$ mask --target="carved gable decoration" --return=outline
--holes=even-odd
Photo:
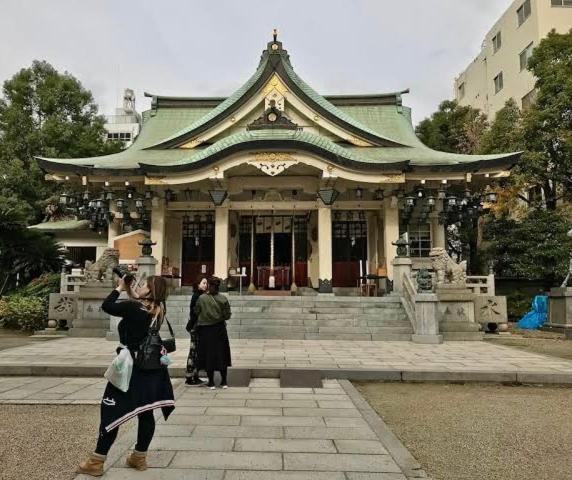
[[[298,125],[291,121],[276,105],[273,99],[270,103],[270,107],[264,112],[262,116],[252,122],[252,123],[246,126],[247,130],[279,129],[295,130],[299,128]]]
[[[275,176],[281,173],[291,166],[299,162],[289,153],[280,153],[271,152],[267,153],[256,153],[253,160],[248,161],[248,164],[252,165],[259,169],[263,172],[270,176]]]

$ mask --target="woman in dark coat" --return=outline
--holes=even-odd
[[[103,475],[103,466],[107,455],[118,434],[118,427],[131,418],[138,417],[138,426],[137,441],[134,452],[127,458],[127,465],[138,470],[147,469],[146,453],[153,437],[155,428],[154,409],[161,408],[165,419],[172,413],[175,405],[172,385],[166,366],[155,370],[140,370],[134,364],[128,391],[123,392],[108,382],[101,403],[101,421],[96,449],[88,459],[80,464],[77,473],[99,476]],[[122,278],[117,288],[111,292],[102,305],[102,310],[111,315],[123,318],[117,325],[121,344],[127,347],[132,354],[138,350],[139,346],[147,335],[152,321],[156,321],[160,326],[165,316],[165,303],[167,288],[165,279],[151,275],[144,284],[134,293]],[[131,299],[126,301],[117,302],[119,296],[122,291],[127,291]]]
[[[221,280],[216,277],[211,277],[208,281],[208,289],[207,293],[199,297],[195,309],[198,319],[199,344],[198,353],[198,368],[206,370],[208,377],[208,385],[209,389],[215,389],[214,372],[219,371],[221,375],[221,388],[227,388],[227,369],[231,364],[231,357],[229,341],[225,323],[231,316],[230,304],[226,296],[219,294]]]
[[[200,296],[207,290],[208,286],[207,279],[203,277],[199,277],[197,282],[193,286],[193,293],[190,304],[190,309],[189,320],[186,326],[186,330],[190,333],[190,345],[186,368],[186,379],[185,383],[190,386],[201,386],[205,383],[199,379],[199,371],[197,367],[198,339],[197,329],[196,329],[198,318],[195,311],[196,304]]]

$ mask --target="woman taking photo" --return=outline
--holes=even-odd
[[[199,277],[197,282],[193,286],[193,293],[190,304],[190,314],[186,329],[190,335],[190,347],[186,367],[186,385],[193,386],[201,386],[205,383],[199,379],[199,371],[197,367],[198,341],[197,326],[198,318],[195,311],[196,304],[200,296],[207,290],[208,286],[207,279],[203,277]]]
[[[101,420],[95,452],[85,461],[80,464],[77,473],[99,476],[103,475],[103,466],[107,455],[118,434],[118,427],[131,418],[138,417],[137,441],[134,452],[127,458],[127,465],[137,470],[147,469],[146,453],[153,437],[155,428],[154,409],[161,407],[165,420],[174,409],[174,399],[173,390],[168,371],[166,366],[152,370],[140,370],[134,363],[128,391],[123,392],[108,382],[101,403]],[[138,351],[139,347],[148,334],[151,323],[155,321],[159,328],[165,317],[165,303],[167,288],[165,279],[155,276],[149,276],[143,285],[134,292],[123,278],[102,304],[102,310],[112,316],[123,317],[117,326],[121,344],[127,347],[132,355]],[[130,300],[117,302],[119,296],[122,291],[127,291]]]
[[[221,375],[221,388],[227,388],[227,369],[231,364],[231,357],[230,348],[226,326],[226,322],[231,316],[230,305],[227,298],[219,293],[221,280],[215,276],[208,279],[208,291],[199,297],[195,309],[198,320],[199,343],[198,348],[198,362],[197,369],[206,370],[208,377],[208,385],[209,389],[215,389],[214,372],[219,371]]]

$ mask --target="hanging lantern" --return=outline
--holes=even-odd
[[[88,202],[90,199],[90,192],[87,190],[85,190],[82,196],[84,202]]]
[[[457,204],[457,200],[455,196],[452,195],[447,198],[447,203],[449,207],[455,207]]]
[[[94,210],[96,208],[95,204],[96,204],[95,200],[89,200],[88,205],[88,207],[90,210]]]
[[[355,190],[355,195],[356,199],[361,200],[363,197],[363,189],[361,187],[357,187]]]
[[[105,206],[105,201],[103,197],[101,197],[95,201],[95,207],[98,209],[103,209]]]
[[[424,192],[423,188],[418,188],[416,194],[418,198],[423,198],[424,196]]]
[[[497,203],[498,199],[498,194],[494,191],[490,190],[485,193],[485,198],[486,202],[494,204]]]
[[[150,190],[146,190],[144,194],[145,200],[151,200],[153,197],[153,192]]]
[[[227,197],[228,193],[226,190],[209,190],[209,194],[214,205],[216,206],[220,206],[223,204]]]
[[[380,201],[384,200],[384,190],[382,189],[377,189],[375,192],[375,199],[379,201]]]
[[[433,196],[431,195],[426,198],[426,202],[427,206],[431,209],[435,208],[436,202],[436,198]]]
[[[140,210],[144,208],[144,199],[140,197],[137,197],[135,201],[135,206],[137,210]]]
[[[105,193],[105,200],[110,201],[112,201],[114,196],[113,192],[109,190],[106,192]]]
[[[61,194],[60,193],[59,201],[60,205],[65,206],[67,206],[69,203],[70,197],[71,196],[66,193],[65,192]]]
[[[446,197],[446,190],[444,188],[440,188],[438,191],[437,199],[444,200]]]
[[[334,189],[320,189],[317,194],[324,204],[329,206],[333,205],[339,195],[339,191],[338,191]]]
[[[134,195],[134,189],[132,188],[128,188],[127,191],[127,199],[133,199]]]
[[[405,198],[405,203],[406,207],[411,208],[413,208],[415,205],[415,197],[410,195]]]
[[[122,210],[125,208],[126,204],[126,200],[120,197],[116,201],[116,205],[117,209],[121,211]]]

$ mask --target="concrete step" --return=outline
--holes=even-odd
[[[482,341],[484,336],[484,332],[442,332],[443,338],[446,341]]]
[[[69,330],[69,336],[72,337],[96,338],[105,338],[108,331],[108,328],[103,329],[99,328],[78,328],[74,327]]]

